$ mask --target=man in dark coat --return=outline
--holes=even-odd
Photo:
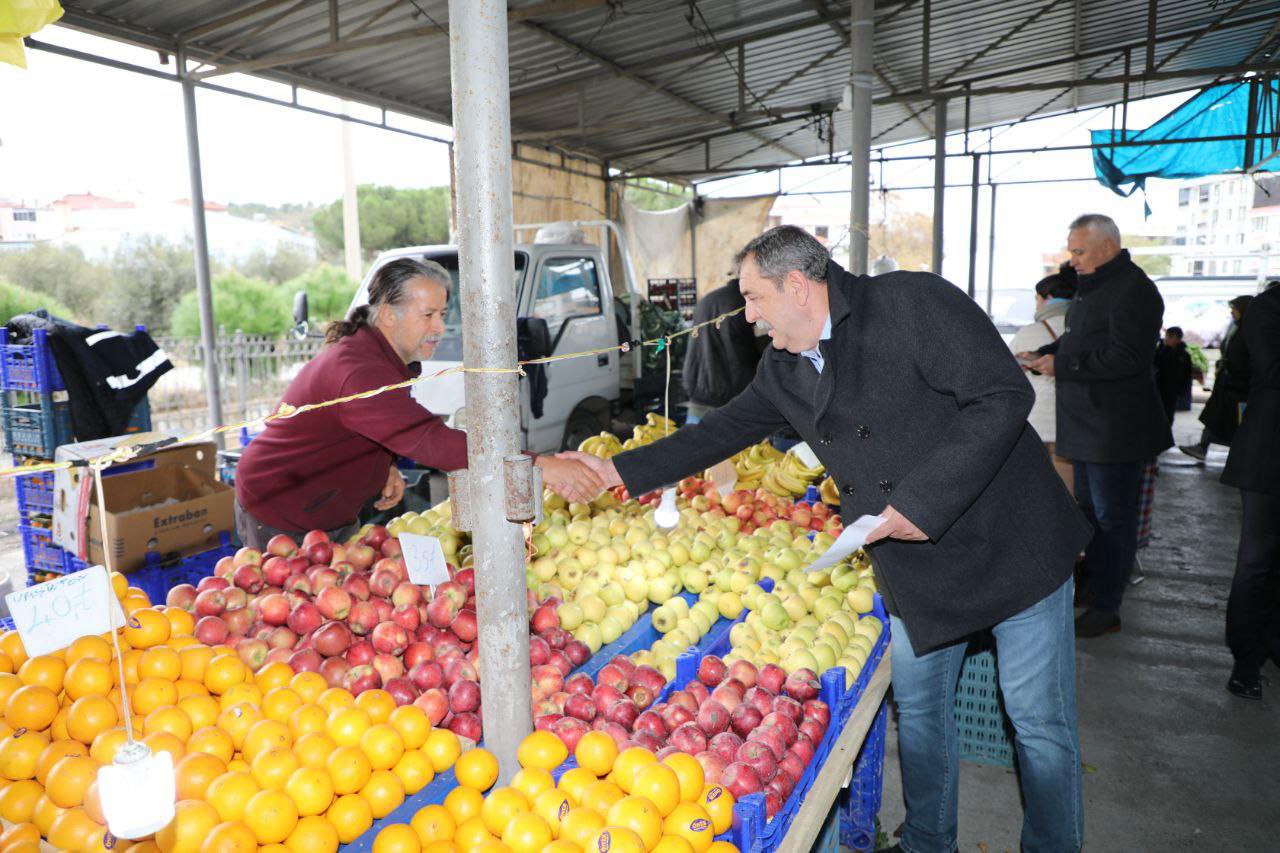
[[[1229,597],[1226,619],[1226,637],[1235,662],[1227,688],[1239,697],[1261,699],[1260,669],[1269,655],[1280,666],[1280,282],[1273,282],[1265,292],[1254,299],[1237,335],[1245,349],[1251,378],[1244,415],[1236,432],[1221,482],[1241,489],[1243,512],[1237,566]]]
[[[1025,366],[1056,378],[1057,452],[1074,462],[1075,496],[1096,530],[1085,553],[1084,586],[1091,602],[1076,622],[1076,636],[1093,637],[1120,630],[1119,609],[1136,556],[1140,478],[1143,466],[1173,444],[1172,434],[1155,382],[1151,352],[1162,325],[1163,302],[1154,284],[1121,247],[1120,232],[1113,219],[1099,214],[1087,214],[1072,221],[1067,239],[1070,259],[1080,282],[1059,340],[1039,350],[1042,356]]]
[[[1250,295],[1241,295],[1229,300],[1233,323],[1222,341],[1220,352],[1221,356],[1216,366],[1213,389],[1198,418],[1205,425],[1197,444],[1178,447],[1183,452],[1203,463],[1210,445],[1215,443],[1231,447],[1240,419],[1240,410],[1250,389],[1250,368],[1244,340],[1239,333],[1244,316],[1254,297]]]
[[[1077,850],[1081,844],[1082,816],[1071,610],[1073,560],[1090,531],[1053,468],[1042,442],[1026,421],[1034,393],[989,319],[962,291],[931,273],[895,272],[875,277],[851,275],[831,261],[825,248],[800,228],[780,225],[751,241],[739,255],[740,285],[750,321],[765,320],[772,340],[750,387],[702,421],[652,445],[605,460],[583,457],[608,485],[623,483],[636,495],[704,469],[789,424],[809,443],[839,487],[845,519],[878,513],[884,520],[869,536],[867,549],[891,615],[893,682],[900,715],[899,746],[907,814],[901,845],[914,853],[951,853],[956,840],[958,759],[952,709],[968,635],[990,627],[996,639],[1005,705],[1015,723],[1025,809],[1023,847],[1038,850]]]
[[[725,404],[748,386],[754,376],[761,352],[752,325],[739,313],[720,322],[718,326],[704,327],[689,343],[683,367],[683,384],[689,400],[687,423],[696,423],[710,410]],[[709,292],[697,302],[692,320],[696,325],[745,306],[736,278],[725,285]]]
[[[1168,421],[1172,426],[1176,413],[1178,400],[1188,390],[1192,377],[1192,364],[1189,352],[1184,341],[1183,329],[1178,326],[1171,326],[1166,329],[1163,341],[1157,346],[1154,363],[1157,386]]]

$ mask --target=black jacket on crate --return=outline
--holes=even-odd
[[[1231,344],[1241,339],[1251,378],[1243,417],[1236,432],[1222,477],[1222,482],[1241,489],[1280,495],[1280,286],[1273,286],[1267,291],[1255,297]]]
[[[1250,391],[1251,385],[1251,358],[1247,350],[1248,344],[1242,333],[1248,315],[1228,337],[1222,351],[1210,396],[1200,414],[1199,419],[1207,428],[1215,442],[1230,446],[1234,440],[1240,420],[1240,409]]]
[[[73,429],[77,441],[88,441],[123,434],[135,409],[158,379],[173,367],[166,354],[144,330],[124,333],[103,329],[88,329],[41,310],[9,319],[10,340],[30,339],[35,328],[46,329],[54,358],[67,389]]]
[[[809,443],[841,490],[841,514],[847,523],[891,505],[930,537],[926,542],[883,541],[867,548],[892,611],[906,622],[913,648],[922,653],[989,627],[1029,607],[1060,587],[1071,575],[1075,558],[1092,531],[1061,482],[1039,437],[1026,421],[1034,399],[1031,387],[992,323],[978,306],[950,282],[928,273],[894,272],[874,277],[853,275],[831,262],[827,274],[832,335],[819,346],[826,363],[820,375],[808,358],[772,348],[765,352],[752,383],[730,402],[668,438],[613,458],[630,493],[641,494],[704,469],[789,424]]]
[[[1078,290],[1067,313],[1065,329],[1059,340],[1039,351],[1056,354],[1055,367],[1057,454],[1075,461],[1110,463],[1149,461],[1174,444],[1171,429],[1155,382],[1152,349],[1159,337],[1163,314],[1163,300],[1145,272],[1132,262],[1126,249],[1090,274],[1078,276]]]
[[[747,322],[742,312],[722,321],[719,326],[705,326],[689,342],[683,369],[683,383],[690,402],[711,408],[725,404],[749,385],[755,374],[761,351],[751,324]],[[723,314],[746,306],[736,278],[725,285],[709,292],[697,302],[691,322],[695,324],[709,321]]]

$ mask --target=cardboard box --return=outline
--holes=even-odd
[[[101,530],[104,508],[99,506],[90,468],[79,468],[57,472],[61,480],[55,478],[55,507],[54,530],[55,540],[89,563],[102,563],[114,570],[126,572],[145,566],[149,553],[165,560],[218,547],[220,533],[234,531],[234,491],[216,478],[216,446],[211,442],[174,445],[109,470],[103,481],[107,541],[104,548]],[[94,458],[126,441],[137,442],[138,435],[64,447],[72,458]]]

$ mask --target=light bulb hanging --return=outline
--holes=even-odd
[[[667,487],[663,491],[660,503],[654,514],[654,522],[659,528],[668,530],[676,527],[680,519],[680,515],[676,505],[676,491],[674,487]]]

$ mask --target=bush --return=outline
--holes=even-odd
[[[44,295],[61,305],[64,317],[92,324],[100,298],[113,288],[112,272],[105,264],[88,260],[78,247],[38,244],[28,250],[0,252],[0,277],[30,292]]]
[[[95,321],[108,324],[112,328],[126,331],[138,324],[145,325],[152,334],[169,332],[174,308],[185,294],[192,293],[196,288],[195,265],[191,240],[175,245],[153,235],[145,235],[117,249],[110,262],[113,275],[110,288],[100,295]]]
[[[0,280],[0,321],[5,321],[17,315],[43,308],[53,314],[66,319],[72,316],[69,308],[51,297],[5,281]]]
[[[291,309],[282,289],[260,279],[248,278],[233,272],[219,276],[212,282],[214,319],[216,327],[232,333],[238,330],[250,334],[275,336],[285,333],[291,326]],[[173,314],[172,332],[180,336],[198,336],[200,332],[198,294],[193,291],[183,296]]]
[[[313,326],[344,317],[358,286],[344,271],[326,264],[317,267],[286,282],[281,289],[288,300],[292,300],[294,292],[304,291],[308,294],[309,320]]]

